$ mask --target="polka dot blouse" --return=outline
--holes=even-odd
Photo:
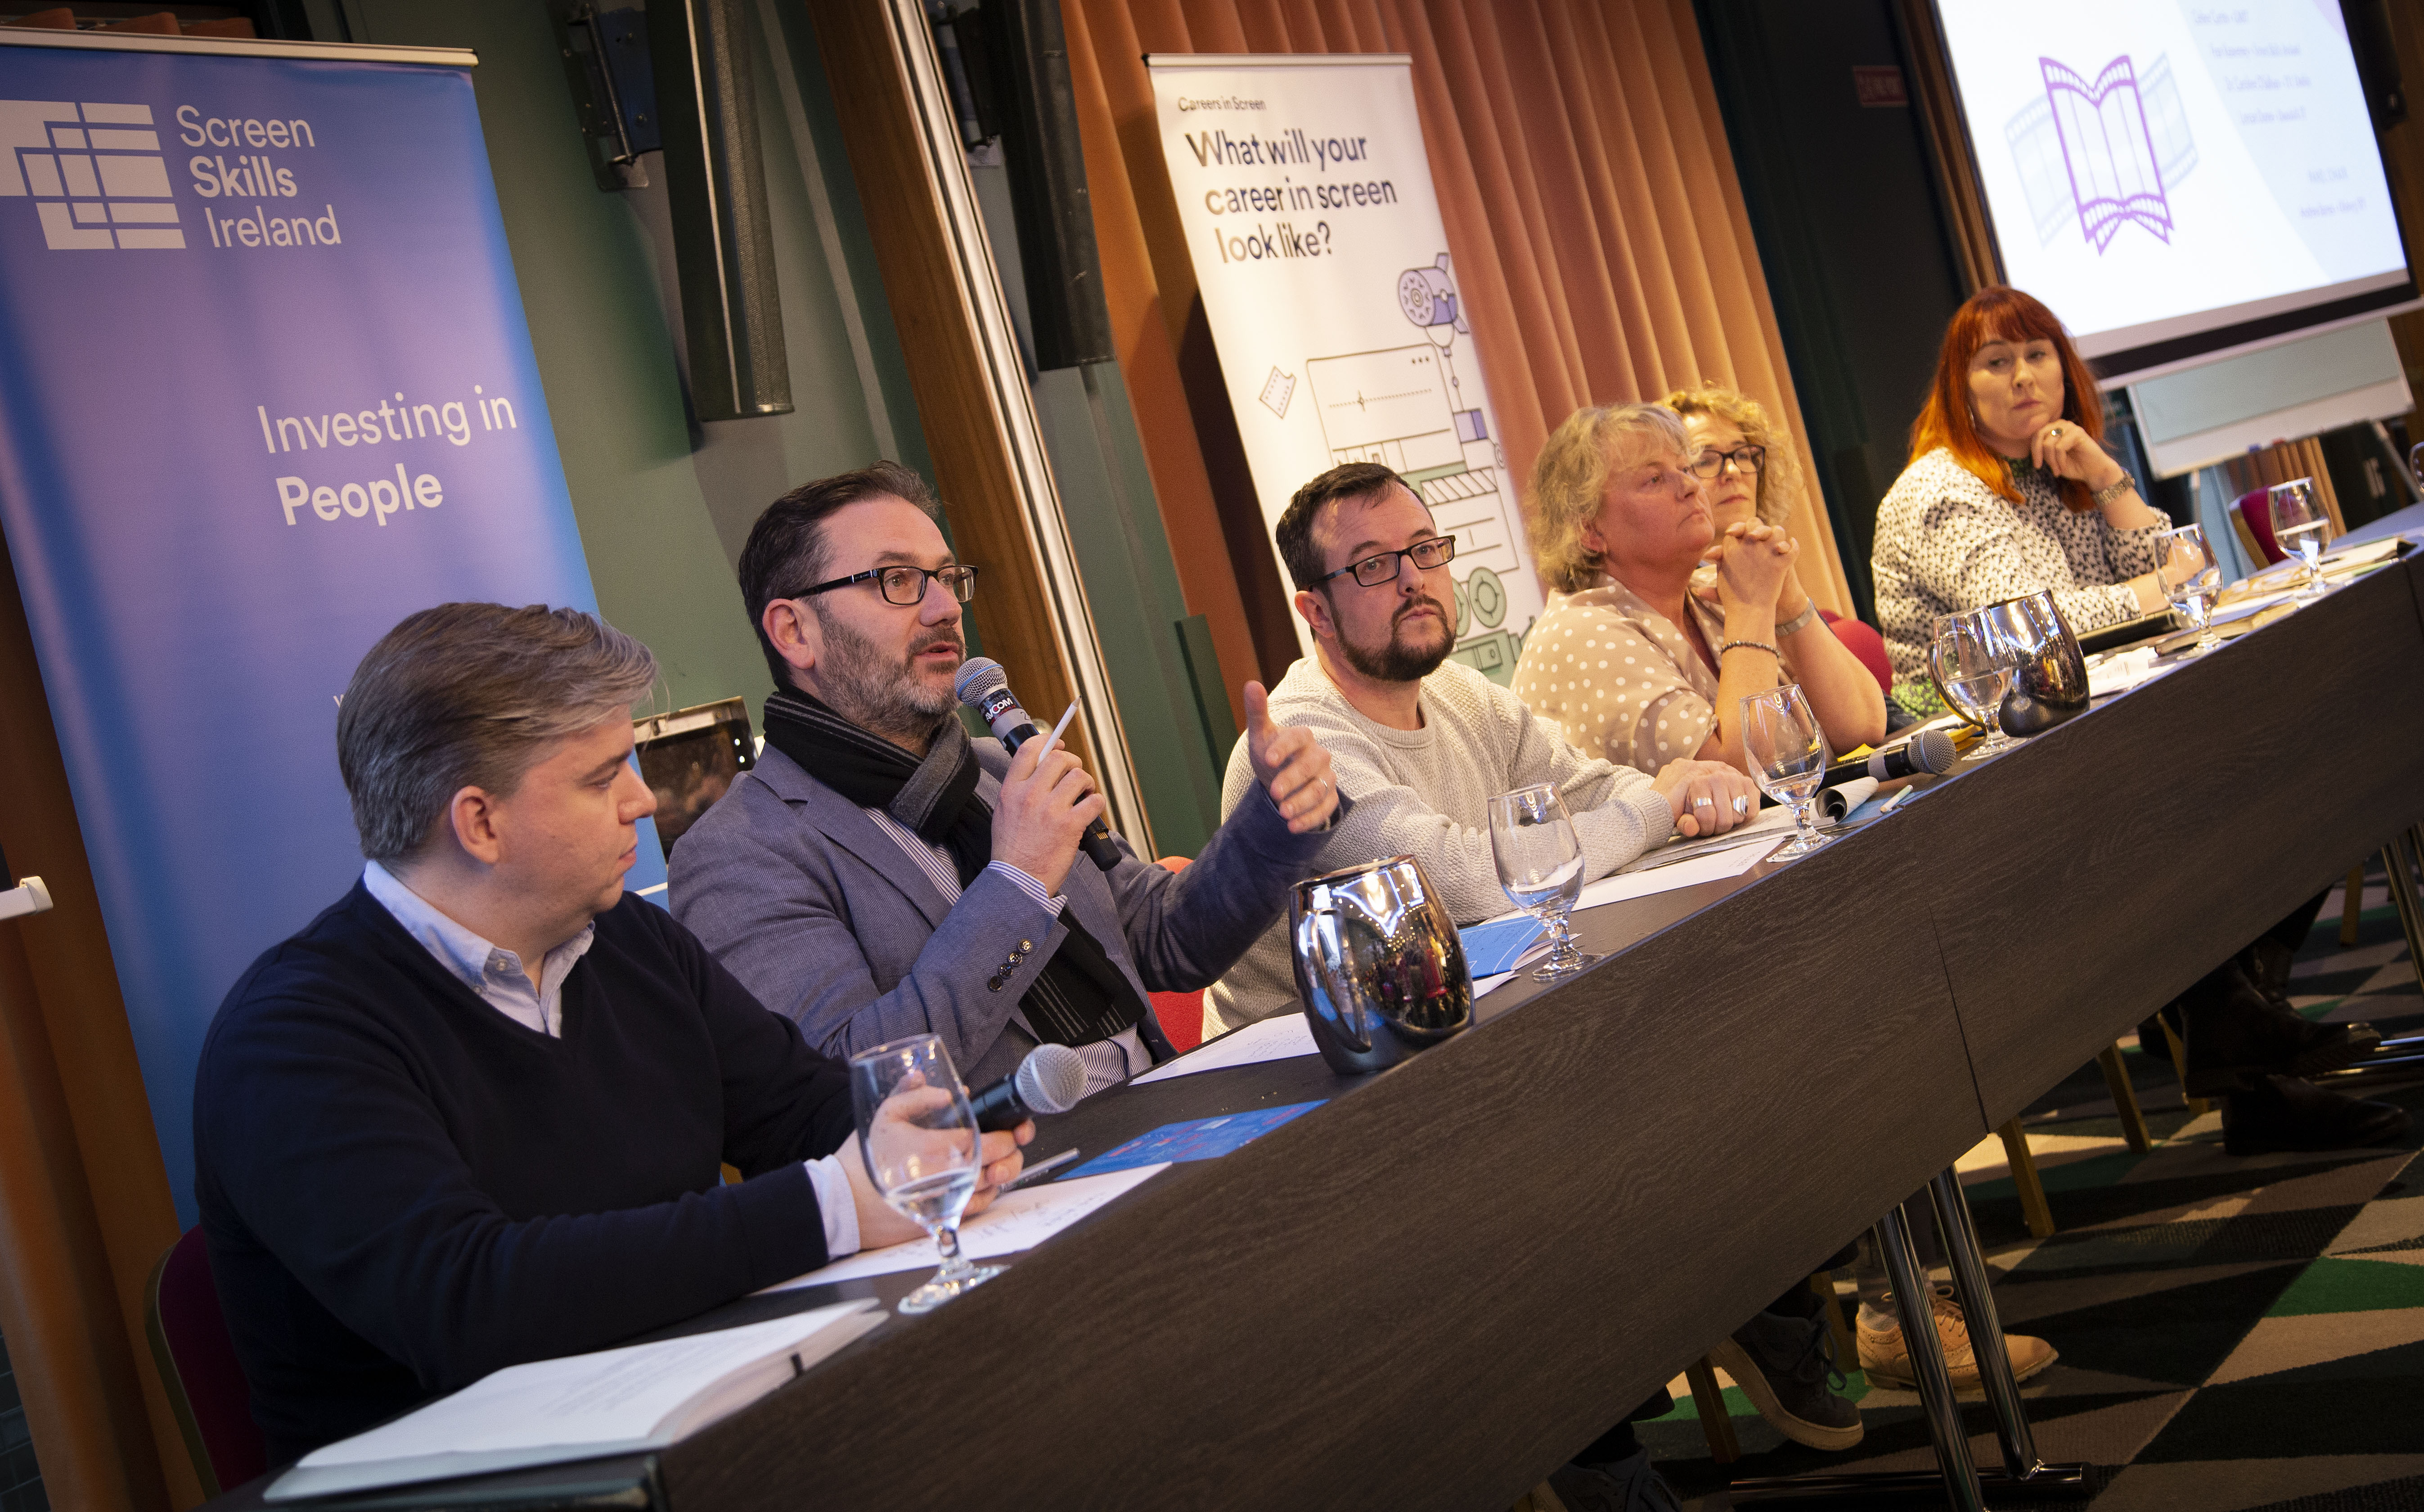
[[[1526,638],[1511,689],[1537,716],[1558,724],[1568,743],[1651,775],[1675,759],[1696,756],[1714,728],[1718,679],[1684,632],[1628,588],[1603,575],[1597,585],[1571,594],[1555,593]],[[1697,597],[1688,597],[1688,610],[1711,648],[1725,642],[1723,617]],[[1778,683],[1794,681],[1788,653]]]
[[[1924,660],[1937,617],[2049,588],[2075,633],[2133,618],[2140,612],[2126,580],[2153,570],[2161,523],[2131,532],[2113,529],[2100,511],[2073,512],[2065,506],[2049,474],[2030,470],[2017,479],[2024,502],[2010,504],[1939,448],[1914,460],[1891,487],[1876,514],[1873,570],[1876,609],[1897,684],[1929,682]]]

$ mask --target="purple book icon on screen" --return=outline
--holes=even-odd
[[[2149,127],[2147,110],[2131,60],[2126,54],[2111,61],[2091,84],[2054,58],[2039,58],[2047,97],[2083,234],[2100,254],[2126,223],[2137,222],[2167,244],[2174,225],[2160,159]]]

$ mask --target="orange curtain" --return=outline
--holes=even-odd
[[[1514,477],[1524,480],[1546,434],[1580,405],[1650,399],[1695,382],[1730,385],[1761,401],[1790,433],[1805,478],[1813,477],[1806,434],[1689,0],[1062,0],[1108,302],[1159,498],[1191,609],[1212,617],[1224,661],[1258,646],[1267,672],[1278,648],[1265,600],[1279,584],[1265,546],[1256,560],[1238,549],[1255,506],[1188,401],[1187,364],[1204,358],[1198,294],[1162,158],[1143,53],[1407,52],[1448,241]],[[1826,608],[1853,613],[1837,547],[1814,486],[1790,517],[1804,551],[1803,581]],[[1185,549],[1219,541],[1226,530],[1230,560]],[[1296,651],[1284,620],[1283,667]]]

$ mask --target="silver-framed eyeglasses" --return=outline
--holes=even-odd
[[[1374,554],[1325,574],[1303,586],[1317,587],[1340,576],[1351,573],[1359,585],[1369,587],[1388,582],[1398,577],[1400,559],[1411,558],[1418,570],[1427,571],[1445,565],[1455,556],[1456,545],[1454,536],[1443,535],[1426,539],[1405,549]]]
[[[1712,449],[1701,452],[1690,464],[1690,470],[1701,479],[1713,481],[1721,476],[1727,463],[1730,462],[1738,472],[1746,476],[1757,476],[1762,471],[1766,448],[1754,444],[1745,444],[1727,451]]]
[[[976,590],[977,566],[955,563],[934,570],[903,564],[874,568],[833,580],[781,597],[803,599],[863,581],[876,581],[886,602],[905,608],[922,603],[930,581],[940,581],[958,602],[970,602]]]

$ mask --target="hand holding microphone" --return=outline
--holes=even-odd
[[[1041,738],[1043,732],[1011,692],[999,663],[982,657],[965,661],[954,684],[961,703],[975,709],[1014,756],[1003,779],[993,824],[993,858],[1015,866],[1057,894],[1080,844],[1099,867],[1109,871],[1121,862],[1122,853],[1101,820],[1108,805],[1074,755]]]

